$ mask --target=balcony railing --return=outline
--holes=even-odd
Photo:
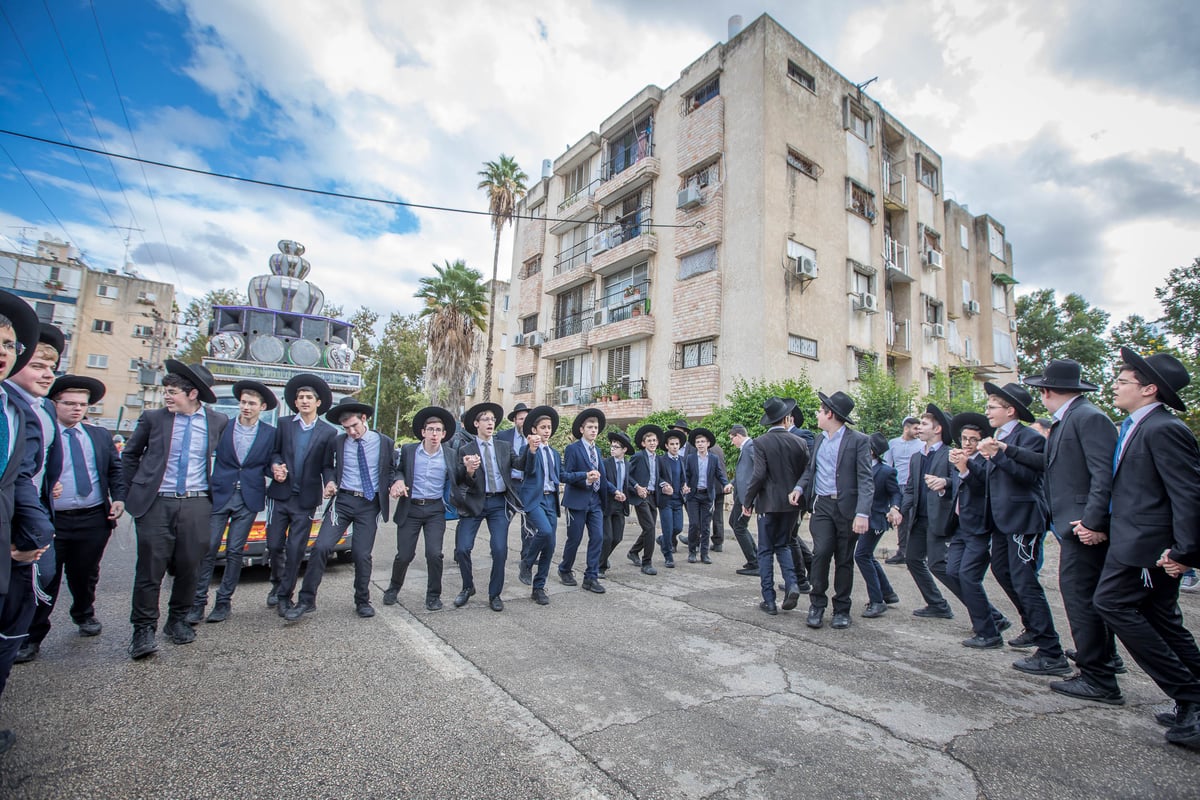
[[[556,320],[550,331],[550,339],[560,339],[592,329],[594,309],[589,308],[579,312],[571,314]]]
[[[894,269],[905,275],[910,275],[908,255],[908,247],[889,237],[885,237],[884,255],[885,265],[888,269]]]
[[[600,301],[600,311],[597,315],[596,325],[603,325],[623,321],[647,312],[646,305],[649,294],[649,280],[642,281],[616,290],[602,297]]]
[[[911,325],[908,319],[897,319],[894,312],[889,311],[885,313],[886,341],[888,349],[895,351],[911,351]]]
[[[617,217],[598,232],[596,250],[598,252],[614,248],[643,234],[650,232],[654,221],[648,216],[652,206],[646,205],[638,208],[631,212]]]
[[[546,393],[545,400],[546,405],[559,406],[589,405],[601,402],[618,402],[622,400],[641,399],[649,399],[646,380],[626,378],[594,386],[584,386],[578,385],[557,387]]]
[[[907,175],[903,172],[901,164],[893,161],[891,155],[885,152],[883,156],[882,167],[882,180],[886,198],[903,206],[907,204]]]
[[[619,149],[615,152],[610,151],[610,159],[602,166],[601,177],[602,181],[610,180],[642,160],[654,156],[654,144],[651,137],[644,133],[639,135],[635,144],[629,149]]]
[[[557,275],[577,269],[589,262],[591,239],[585,240],[569,248],[562,250],[557,254],[553,274]]]
[[[601,181],[598,177],[568,196],[559,204],[558,209],[560,213],[585,197],[590,199],[594,196],[596,188],[600,185]]]

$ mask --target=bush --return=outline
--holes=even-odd
[[[806,374],[802,372],[799,377],[782,381],[771,382],[738,380],[728,398],[728,405],[715,407],[698,425],[712,430],[725,455],[727,473],[732,477],[740,452],[730,441],[729,430],[733,424],[740,424],[746,427],[750,437],[756,437],[765,432],[766,428],[761,422],[764,402],[772,397],[795,398],[804,414],[804,427],[812,428],[820,401]]]
[[[892,375],[871,358],[871,363],[860,372],[860,380],[852,395],[856,403],[853,415],[859,430],[865,433],[883,432],[889,438],[899,434],[904,418],[912,414],[917,391],[916,387],[902,387]]]

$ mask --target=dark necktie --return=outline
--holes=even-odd
[[[9,459],[10,434],[8,417],[5,409],[0,405],[0,476],[6,471]]]
[[[599,469],[599,464],[595,446],[587,446],[589,461],[592,469],[598,471]],[[599,492],[600,480],[597,480],[593,485],[592,490],[595,492]]]
[[[69,443],[69,451],[71,456],[76,492],[81,499],[91,494],[93,485],[88,470],[78,428],[73,427],[65,430]]]
[[[489,494],[493,494],[497,491],[493,475],[493,469],[494,459],[492,453],[492,442],[489,440],[484,442],[482,448],[483,462],[482,466],[484,470],[485,482],[485,491]]]
[[[365,498],[370,501],[375,499],[376,494],[375,487],[371,479],[367,455],[363,440],[361,438],[357,440],[357,456],[359,476]]]
[[[1127,417],[1121,424],[1118,438],[1114,452],[1113,459],[1113,473],[1115,474],[1119,465],[1124,441],[1128,434],[1133,424],[1132,417]]]
[[[185,426],[182,438],[177,464],[176,494],[185,494],[187,490],[188,467],[192,429],[192,417],[188,415],[185,419]]]

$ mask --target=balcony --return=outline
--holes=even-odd
[[[648,216],[651,207],[647,206],[616,219],[613,223],[604,228],[596,235],[592,258],[591,271],[598,275],[608,275],[645,260],[659,248],[657,238],[651,231],[653,221]]]
[[[648,393],[646,380],[626,378],[595,386],[568,386],[558,387],[545,394],[545,404],[558,407],[577,406],[594,406],[600,408],[609,419],[642,419],[652,411],[652,403]]]
[[[908,357],[911,352],[911,321],[907,319],[900,319],[891,311],[886,311],[885,316],[886,340],[888,354]]]
[[[587,343],[592,347],[612,347],[651,337],[655,331],[655,319],[649,314],[648,281],[618,290],[602,299],[600,308],[594,312],[592,328]]]
[[[590,266],[593,239],[585,240],[558,253],[549,275],[543,275],[543,292],[554,293],[591,282],[593,276]]]
[[[560,235],[574,225],[595,216],[596,211],[594,203],[597,188],[602,184],[598,177],[567,197],[558,205],[556,214],[557,220],[548,228],[551,234]]]
[[[883,154],[882,169],[882,180],[884,191],[884,203],[886,208],[899,211],[907,209],[907,177],[903,170],[903,163],[895,160],[886,150]]]
[[[889,237],[885,236],[884,255],[885,266],[891,278],[905,282],[912,282],[914,279],[910,271],[908,247]]]
[[[541,358],[558,358],[588,352],[588,333],[593,327],[593,309],[589,308],[556,320],[548,332],[548,340],[541,347]]]
[[[595,191],[595,201],[600,203],[652,182],[660,173],[661,166],[658,158],[653,156],[653,143],[639,144],[636,150],[626,153],[621,160],[607,162],[602,168],[601,175],[602,182]]]

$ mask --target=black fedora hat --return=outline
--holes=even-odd
[[[877,431],[870,436],[869,443],[872,454],[877,458],[881,458],[889,451],[889,443],[887,437]]]
[[[211,387],[214,382],[211,372],[201,364],[195,364],[187,365],[175,359],[167,359],[164,363],[167,373],[177,375],[190,383],[197,389],[199,400],[204,403],[216,403],[216,397]]]
[[[580,412],[572,421],[571,428],[573,436],[577,439],[582,439],[581,432],[583,423],[590,418],[595,418],[598,422],[600,432],[604,431],[606,424],[606,416],[599,408],[589,407]]]
[[[948,445],[952,442],[952,431],[951,420],[945,412],[936,405],[931,403],[926,406],[925,413],[933,416],[938,422],[941,428],[941,435],[943,444]]]
[[[428,406],[418,411],[414,416],[412,428],[415,438],[423,439],[422,431],[428,421],[435,418],[442,420],[445,430],[444,439],[448,439],[456,432],[457,424],[453,414],[449,410],[435,406]]]
[[[491,411],[498,423],[504,416],[503,408],[498,404],[490,402],[481,402],[467,409],[462,415],[462,419],[464,430],[474,435],[477,434],[477,427],[476,418],[486,411]]]
[[[1144,358],[1130,348],[1122,345],[1120,352],[1124,364],[1138,371],[1155,385],[1163,402],[1179,411],[1186,411],[1186,405],[1177,393],[1190,383],[1190,376],[1181,361],[1167,353],[1157,353]]]
[[[625,432],[614,426],[606,431],[606,435],[610,443],[616,441],[621,443],[627,452],[633,449],[631,441]]]
[[[54,348],[58,356],[55,365],[56,370],[61,361],[61,357],[65,350],[66,344],[65,336],[64,332],[57,327],[49,323],[41,322],[39,326],[39,344],[45,344]]]
[[[702,427],[698,427],[689,433],[688,437],[688,441],[694,447],[698,438],[702,436],[707,439],[709,448],[716,444],[716,438],[711,430]]]
[[[760,424],[766,426],[772,425],[790,416],[795,406],[795,400],[776,397],[773,397],[763,402],[764,415],[760,420]]]
[[[12,323],[16,340],[23,347],[23,351],[15,357],[10,375],[19,372],[33,357],[35,348],[39,340],[40,323],[35,310],[21,298],[9,292],[0,290],[0,313]]]
[[[542,405],[530,409],[522,425],[522,431],[525,436],[529,436],[533,433],[533,429],[539,419],[547,416],[551,421],[551,436],[559,429],[560,419],[559,413],[551,406],[547,405]]]
[[[1021,381],[1029,386],[1054,390],[1078,392],[1088,392],[1098,390],[1097,385],[1081,380],[1081,364],[1073,359],[1052,359],[1045,367],[1042,374],[1025,377]]]
[[[792,409],[791,417],[793,421],[793,425],[798,428],[803,426],[805,419],[804,411],[798,406],[798,401],[793,398],[789,398],[792,402],[797,404]]]
[[[671,439],[675,439],[679,441],[681,450],[686,443],[686,436],[684,432],[675,428],[671,428],[664,432],[662,439],[662,449],[666,449],[666,442]]]
[[[255,392],[260,395],[264,403],[265,410],[270,410],[275,409],[278,405],[278,399],[272,390],[263,383],[253,380],[245,379],[235,383],[232,388],[232,393],[234,397],[240,401],[242,392],[248,390]]]
[[[969,426],[979,428],[982,439],[992,436],[994,432],[985,414],[974,412],[961,412],[952,418],[951,422],[952,440],[961,444],[961,436],[963,429]]]
[[[655,435],[661,448],[664,436],[664,431],[660,426],[653,424],[644,424],[638,428],[634,436],[634,440],[638,449],[644,449],[643,444],[643,440],[646,435],[651,433]]]
[[[690,426],[687,420],[682,418],[677,420],[668,427],[671,429],[675,429],[687,432],[691,430]]]
[[[296,397],[299,390],[306,388],[312,390],[319,400],[318,412],[321,409],[329,410],[333,403],[332,391],[324,379],[311,373],[301,373],[292,377],[285,386],[284,391],[285,402],[292,411],[296,413]]]
[[[374,408],[367,404],[357,401],[350,397],[346,397],[341,400],[328,411],[325,416],[327,420],[335,425],[340,425],[343,416],[350,413],[362,414],[369,418],[373,415]]]
[[[1002,387],[985,381],[984,388],[986,394],[999,396],[1012,405],[1017,410],[1019,419],[1027,423],[1035,422],[1035,416],[1029,407],[1032,403],[1032,396],[1024,387],[1017,383],[1011,382]]]
[[[62,392],[71,390],[84,391],[88,393],[88,405],[93,405],[99,402],[106,394],[106,387],[102,382],[89,376],[73,375],[68,374],[58,377],[51,386],[48,396],[52,401]]]
[[[855,405],[854,400],[848,395],[840,390],[828,396],[818,391],[818,396],[822,404],[831,410],[836,417],[844,423],[853,425],[855,422],[850,416]]]
[[[518,403],[507,416],[508,421],[514,421],[514,418],[520,413],[529,411],[529,407],[524,403]]]

